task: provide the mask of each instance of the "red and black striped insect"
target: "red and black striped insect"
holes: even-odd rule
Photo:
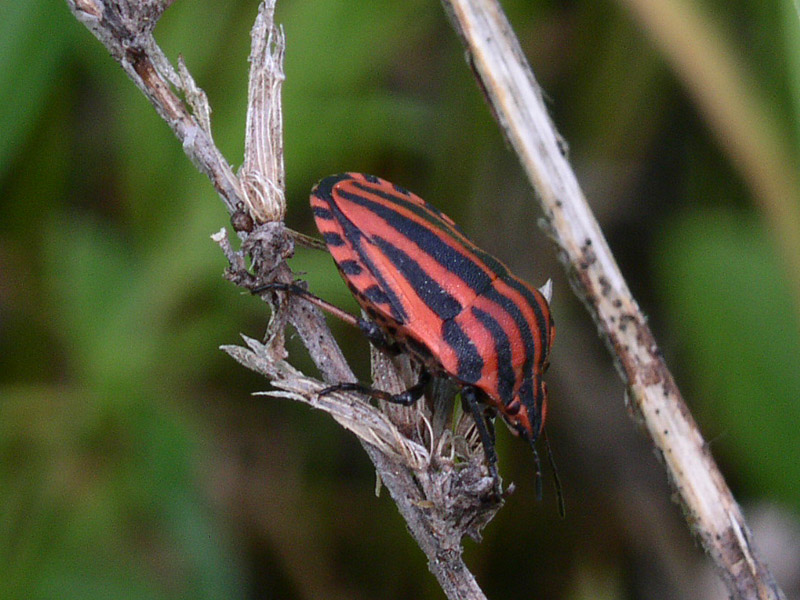
[[[548,393],[543,378],[555,332],[549,306],[549,284],[540,291],[513,275],[504,264],[473,244],[449,217],[407,190],[379,178],[357,173],[345,173],[324,178],[312,191],[310,200],[315,221],[346,283],[372,321],[362,320],[306,293],[300,293],[336,315],[362,328],[372,342],[385,348],[395,347],[408,352],[423,366],[419,383],[396,396],[356,384],[343,384],[328,389],[353,389],[395,402],[410,404],[420,398],[431,374],[452,378],[461,386],[462,401],[475,420],[495,485],[499,491],[492,421],[486,418],[481,403],[499,412],[510,427],[533,447],[544,426]]]

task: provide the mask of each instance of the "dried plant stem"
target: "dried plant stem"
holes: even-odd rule
[[[285,260],[293,251],[293,238],[280,221],[285,213],[282,132],[280,94],[284,40],[282,31],[273,25],[274,0],[262,2],[252,34],[251,70],[244,166],[237,176],[212,141],[209,102],[181,61],[176,72],[154,40],[152,30],[171,0],[66,0],[73,14],[100,40],[176,134],[190,160],[209,177],[231,214],[240,215],[242,250],[234,250],[224,229],[212,236],[231,263],[227,278],[248,289],[269,281],[292,282],[293,275]],[[461,538],[467,534],[475,538],[503,503],[485,500],[492,484],[479,454],[465,456],[457,468],[451,456],[454,447],[432,437],[411,439],[401,432],[391,412],[382,412],[351,393],[318,397],[322,384],[301,374],[284,361],[283,330],[286,323],[292,324],[327,382],[354,381],[354,377],[318,309],[297,298],[288,298],[273,315],[266,344],[246,338],[247,347],[227,346],[223,348],[240,363],[268,377],[282,396],[300,400],[329,413],[343,426],[356,433],[413,536],[428,558],[429,566],[447,597],[453,600],[480,600],[486,598],[462,560]],[[417,420],[411,429],[421,431],[430,418],[420,410],[411,416]],[[252,272],[245,270],[246,255],[252,259]]]
[[[243,196],[239,182],[229,165],[215,145],[210,130],[209,111],[197,110],[201,105],[194,100],[204,100],[204,95],[194,84],[186,69],[180,64],[180,74],[175,70],[153,38],[152,32],[161,15],[171,2],[167,0],[144,0],[137,2],[122,0],[66,0],[72,13],[99,39],[132,80],[151,102],[157,112],[171,128],[183,145],[186,153],[200,170],[207,175],[221,196],[230,212],[235,211],[237,203]],[[174,89],[186,92],[187,102],[181,101]]]
[[[754,548],[748,528],[740,510],[715,463],[667,367],[645,319],[632,296],[562,150],[557,133],[547,113],[541,93],[509,23],[496,0],[442,0],[447,11],[468,52],[468,58],[506,136],[519,157],[523,167],[539,197],[576,293],[583,299],[610,350],[627,388],[630,405],[649,433],[683,505],[687,521],[714,562],[733,597],[743,599],[779,599],[784,597]]]

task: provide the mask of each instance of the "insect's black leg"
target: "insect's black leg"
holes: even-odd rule
[[[341,383],[326,388],[319,392],[320,396],[326,395],[333,392],[340,391],[356,391],[377,399],[406,406],[412,405],[421,398],[428,383],[431,377],[427,370],[423,369],[420,373],[418,382],[403,392],[396,394],[392,394],[382,390],[378,390],[359,383]]]
[[[387,401],[404,405],[412,405],[423,396],[425,389],[431,378],[430,374],[426,369],[421,368],[417,383],[410,387],[402,393],[393,395],[389,395],[382,398]]]
[[[400,350],[397,344],[389,341],[376,323],[353,315],[343,310],[335,305],[324,300],[295,284],[290,284],[274,282],[256,287],[250,291],[254,294],[259,294],[268,291],[281,291],[298,296],[313,304],[337,318],[352,326],[359,328],[371,343],[377,348],[393,354],[398,354]]]
[[[254,295],[269,291],[280,291],[296,295],[315,305],[343,321],[355,327],[359,328],[368,339],[376,348],[391,354],[398,354],[401,350],[397,344],[388,340],[377,324],[364,318],[356,317],[334,305],[324,300],[295,284],[288,284],[280,282],[275,282],[255,287],[251,290]],[[423,394],[425,388],[430,380],[430,375],[424,368],[420,373],[419,381],[405,391],[399,394],[393,394],[358,383],[342,383],[323,389],[319,395],[325,395],[335,391],[356,391],[377,399],[408,406],[416,402]]]
[[[485,418],[484,420],[491,443],[493,448],[495,447],[496,443],[496,438],[494,422],[492,418]]]
[[[372,345],[384,352],[394,356],[400,354],[401,350],[400,346],[395,342],[390,341],[383,332],[378,324],[372,321],[362,318],[356,318],[356,325],[362,332]]]
[[[482,444],[483,445],[490,474],[493,479],[493,487],[495,495],[499,498],[502,497],[502,488],[497,468],[497,456],[494,443],[494,426],[489,424],[479,403],[476,389],[471,386],[467,386],[462,389],[461,395],[463,401],[473,418]]]

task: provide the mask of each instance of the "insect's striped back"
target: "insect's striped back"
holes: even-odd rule
[[[505,413],[518,411],[520,402],[535,413],[541,404],[539,375],[548,356],[552,326],[548,303],[541,293],[514,276],[500,261],[475,246],[450,219],[415,195],[378,177],[351,173],[326,178],[312,191],[311,202],[316,222],[344,278],[362,306],[392,335],[405,342],[418,356],[429,357],[428,366],[481,389]]]

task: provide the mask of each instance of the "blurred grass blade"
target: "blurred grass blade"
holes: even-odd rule
[[[721,146],[750,188],[755,202],[765,215],[771,232],[777,244],[791,282],[796,306],[800,313],[800,184],[791,144],[755,82],[746,71],[734,48],[713,19],[699,10],[696,5],[680,0],[619,0],[630,11],[657,45],[698,106]]]
[[[800,416],[800,367],[800,329],[787,282],[782,278],[780,263],[762,223],[745,212],[718,209],[692,212],[668,221],[656,246],[656,279],[671,311],[670,320],[684,344],[681,354],[690,366],[700,400],[699,415],[711,435],[722,435],[715,443],[716,451],[725,456],[735,455],[740,466],[739,479],[752,490],[767,490],[800,511],[800,467],[795,459],[800,454],[800,439],[795,433]]]

